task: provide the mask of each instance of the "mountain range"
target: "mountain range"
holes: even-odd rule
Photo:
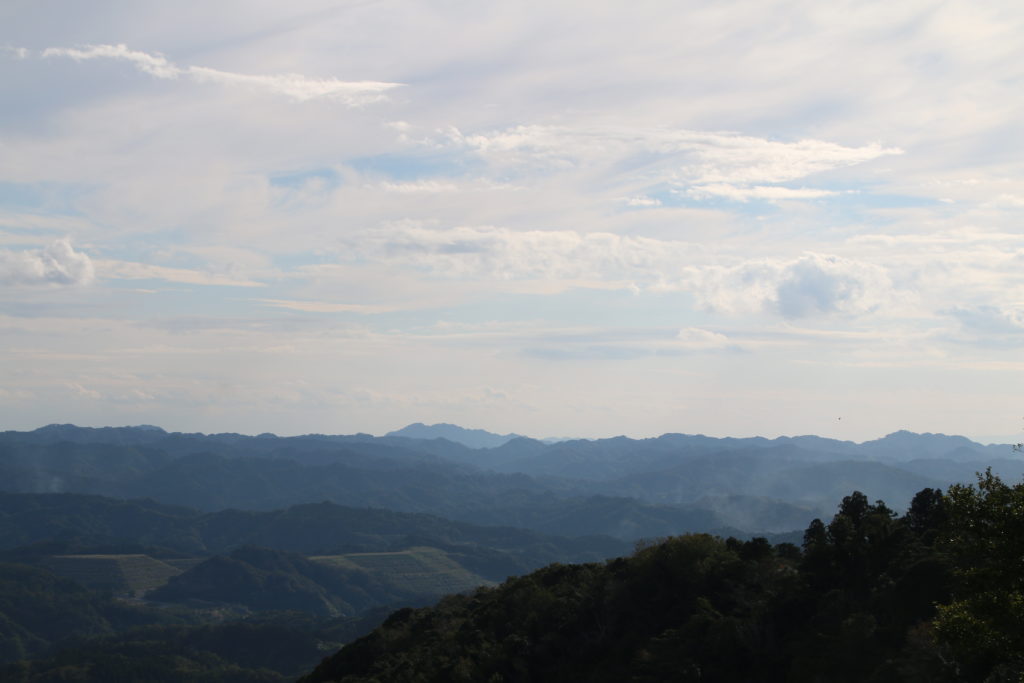
[[[779,543],[779,557],[792,559],[805,534],[857,490],[902,511],[917,492],[969,481],[986,468],[1012,481],[1024,476],[1024,460],[1008,445],[982,445],[957,436],[900,432],[860,444],[811,436],[743,439],[673,434],[648,439],[546,440],[419,423],[380,437],[365,434],[296,436],[178,433],[151,426],[89,428],[63,425],[0,433],[0,658],[0,677],[31,683],[73,674],[83,681],[164,670],[170,680],[285,681],[311,670],[321,656],[372,630],[395,608],[432,604],[439,596],[493,585],[550,564],[610,561],[657,539],[701,532],[732,538],[730,548],[759,553],[766,542]]]

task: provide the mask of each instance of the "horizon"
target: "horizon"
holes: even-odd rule
[[[178,2],[171,11],[105,0],[67,5],[45,0],[0,8],[0,275],[0,411],[13,429],[54,422],[166,424],[201,431],[306,433],[321,429],[380,433],[399,423],[451,421],[531,434],[809,434],[860,442],[902,429],[1018,441],[1024,371],[1024,147],[1022,75],[1024,14],[1018,5],[931,1],[769,5],[746,0],[602,6],[582,2],[326,3]]]
[[[6,429],[1,431],[30,432],[52,427],[71,427],[87,429],[157,429],[169,434],[199,434],[205,436],[232,434],[247,437],[256,437],[267,435],[279,438],[292,438],[306,436],[345,436],[366,435],[379,439],[412,426],[439,427],[454,427],[460,430],[484,432],[489,435],[522,437],[538,441],[570,441],[574,440],[597,441],[623,437],[634,440],[656,439],[667,435],[700,436],[716,439],[794,439],[804,437],[814,437],[852,443],[859,445],[873,441],[878,441],[897,434],[905,433],[917,436],[928,436],[964,438],[983,446],[1011,446],[1020,441],[1018,437],[999,437],[1007,440],[983,441],[968,435],[938,432],[918,432],[902,429],[864,440],[836,439],[815,434],[780,434],[774,435],[754,434],[738,436],[734,434],[725,435],[696,432],[667,431],[659,434],[639,435],[630,435],[622,433],[588,437],[582,436],[533,436],[512,431],[504,434],[477,427],[468,427],[448,422],[434,423],[414,422],[381,433],[316,431],[297,433],[277,433],[270,431],[255,433],[228,431],[209,431],[178,429],[168,429],[158,424],[88,425],[65,422],[55,422],[28,429]]]

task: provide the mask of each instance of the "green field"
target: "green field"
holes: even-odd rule
[[[170,565],[143,554],[110,555],[68,555],[52,556],[46,560],[45,565],[58,576],[70,579],[88,588],[106,590],[119,594],[128,594],[140,596],[145,592],[164,584],[172,577],[182,573],[182,569]]]
[[[309,557],[311,561],[352,569],[360,569],[371,574],[376,578],[404,590],[421,594],[438,596],[467,591],[480,586],[495,584],[467,570],[438,548],[416,547],[404,551],[380,553],[359,553]]]

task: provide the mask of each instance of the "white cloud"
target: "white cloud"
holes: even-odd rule
[[[53,241],[46,248],[20,251],[0,250],[0,285],[27,286],[78,286],[90,284],[94,278],[94,266],[88,254],[75,251],[67,239]]]
[[[187,73],[197,81],[242,86],[287,96],[297,101],[304,101],[321,98],[341,100],[350,105],[355,106],[381,100],[383,93],[400,85],[396,83],[365,81],[347,82],[332,78],[323,79],[311,78],[297,74],[265,75],[250,75],[231,73],[203,67],[188,67]]]
[[[134,64],[139,70],[158,78],[167,79],[177,78],[184,71],[170,62],[163,56],[158,54],[154,55],[139,51],[131,50],[124,44],[115,45],[88,45],[80,48],[49,47],[42,52],[43,57],[67,57],[77,61],[89,60],[99,58],[109,58],[126,60]]]
[[[385,91],[395,88],[402,84],[371,81],[344,81],[333,78],[313,78],[294,73],[270,75],[254,75],[234,73],[200,66],[179,67],[163,56],[130,49],[125,44],[109,45],[87,45],[81,48],[50,47],[43,51],[43,57],[62,56],[78,61],[100,58],[121,59],[132,63],[140,71],[162,79],[174,79],[184,75],[198,82],[247,87],[289,97],[298,102],[321,98],[341,100],[352,107],[380,99]]]
[[[837,192],[807,188],[791,188],[780,186],[766,186],[760,185],[745,187],[724,183],[714,183],[716,184],[696,185],[689,188],[688,194],[697,198],[705,198],[711,196],[719,196],[738,201],[745,202],[751,199],[782,200],[809,199],[819,198],[838,194]]]
[[[636,207],[654,207],[661,206],[662,202],[658,199],[641,195],[626,198],[623,200],[627,206]]]
[[[704,329],[692,327],[688,327],[680,330],[676,337],[678,344],[688,349],[697,350],[705,350],[725,348],[730,345],[730,340],[726,335]]]
[[[749,261],[733,266],[713,266],[691,269],[690,275],[680,282],[680,287],[692,291],[702,306],[710,310],[731,313],[770,312],[790,319],[830,313],[857,314],[872,312],[893,299],[893,284],[885,270],[877,265],[845,259],[837,256],[808,253],[794,260],[784,261],[766,259]]]
[[[574,127],[524,125],[502,130],[467,135],[454,128],[446,130],[443,137],[453,144],[467,148],[499,167],[554,171],[588,167],[609,168],[651,185],[662,182],[678,187],[692,188],[697,195],[713,194],[744,200],[751,198],[797,199],[827,196],[832,192],[810,188],[769,187],[759,184],[789,182],[823,172],[864,163],[885,156],[902,154],[903,150],[874,143],[858,147],[850,147],[827,141],[809,139],[787,142],[728,132],[709,132],[659,127],[635,128],[583,125]]]

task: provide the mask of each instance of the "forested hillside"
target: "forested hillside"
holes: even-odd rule
[[[845,497],[829,524],[814,520],[805,533],[802,548],[755,539],[746,542],[700,534],[679,536],[639,547],[630,557],[583,565],[555,565],[470,595],[448,597],[435,607],[396,612],[380,628],[326,660],[303,683],[374,681],[851,681],[1017,681],[1024,675],[1024,583],[1019,569],[1024,543],[1024,485],[1009,486],[989,473],[975,486],[955,486],[945,495],[933,489],[919,491],[906,515],[898,516],[881,501],[871,504],[861,492]]]

